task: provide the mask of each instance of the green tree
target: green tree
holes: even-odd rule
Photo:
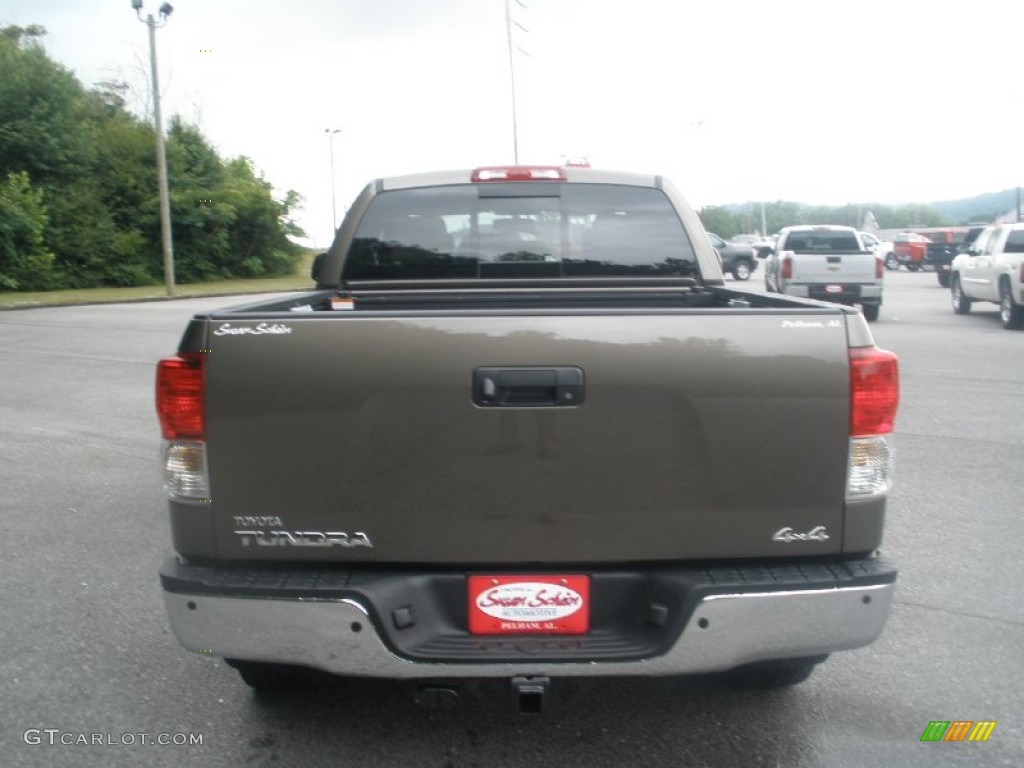
[[[39,40],[45,32],[41,27],[7,27],[0,31],[0,68],[5,76],[0,79],[0,173],[26,171],[45,196],[50,219],[43,235],[46,246],[54,255],[54,281],[63,286],[84,287],[106,284],[126,285],[152,281],[152,266],[130,202],[118,204],[119,188],[108,181],[112,173],[127,178],[140,170],[119,167],[107,130],[115,119],[127,128],[135,119],[86,91],[71,73],[48,58]]]
[[[45,30],[37,26],[0,28],[0,175],[26,173],[33,186],[7,191],[11,219],[41,220],[34,212],[43,202],[42,246],[53,262],[39,279],[53,286],[133,285],[157,282],[162,274],[161,237],[157,194],[153,128],[125,110],[123,83],[105,82],[87,91],[72,74],[48,57],[40,42]],[[301,201],[291,190],[277,200],[270,185],[244,157],[224,162],[198,129],[173,117],[169,125],[167,148],[177,277],[184,283],[220,278],[291,273],[301,250],[290,238],[303,234],[289,217]],[[23,268],[5,273],[7,287],[28,285]],[[27,230],[16,222],[11,231],[22,255]]]
[[[176,277],[183,283],[198,282],[236,276],[230,261],[230,231],[237,214],[218,194],[224,179],[223,165],[215,150],[195,126],[188,125],[175,116],[169,123],[167,146],[168,173],[171,198],[172,235],[174,244]],[[154,220],[154,236],[159,237],[158,220]]]
[[[53,266],[54,256],[45,247],[43,235],[48,219],[42,191],[32,189],[27,172],[9,173],[6,182],[0,185],[0,289],[11,290],[43,290],[53,287]]]
[[[92,160],[92,148],[82,88],[72,73],[49,59],[40,42],[46,30],[36,25],[25,28],[14,26],[0,29],[0,128],[0,171],[27,171],[36,184],[47,185],[50,181],[72,178],[86,171]]]
[[[288,217],[301,204],[301,197],[296,192],[289,190],[282,201],[274,199],[272,186],[257,174],[248,158],[240,157],[229,162],[226,168],[226,178],[221,197],[236,211],[237,219],[231,234],[231,249],[241,276],[278,276],[292,273],[302,250],[289,238],[303,236],[303,231]]]
[[[805,223],[804,216],[800,204],[780,200],[766,205],[767,234],[776,233],[784,227]]]
[[[169,130],[168,160],[172,189],[172,214],[177,274],[183,283],[220,278],[290,275],[302,250],[288,238],[303,235],[289,218],[301,198],[290,190],[280,202],[274,198],[272,186],[256,172],[249,159],[240,156],[224,163],[196,128],[173,117]]]
[[[709,206],[699,210],[699,215],[706,231],[715,233],[724,239],[730,238],[740,233],[740,226],[736,216],[724,206]]]

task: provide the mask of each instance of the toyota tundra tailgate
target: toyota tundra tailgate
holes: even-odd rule
[[[205,318],[206,459],[212,483],[208,505],[218,559],[468,564],[564,564],[835,553],[841,550],[849,439],[849,370],[845,317],[840,308],[760,311],[677,310],[560,312],[345,312],[267,316],[216,314]]]

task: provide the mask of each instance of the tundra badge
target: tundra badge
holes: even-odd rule
[[[363,532],[348,533],[339,531],[297,531],[275,530],[235,530],[234,533],[239,536],[242,546],[252,546],[309,547],[340,547],[344,548],[363,547],[372,548],[373,546],[367,534]]]

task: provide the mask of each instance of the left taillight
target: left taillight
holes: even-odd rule
[[[203,440],[205,436],[204,401],[204,367],[205,355],[197,353],[183,353],[162,360],[158,363],[156,385],[156,406],[164,438],[169,440],[182,439]]]
[[[183,353],[160,360],[157,367],[156,390],[156,408],[165,440],[164,453],[165,488],[171,497],[179,500],[208,501],[210,496],[205,453],[205,426],[204,379],[205,355],[200,353]]]

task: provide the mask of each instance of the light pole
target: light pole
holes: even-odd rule
[[[514,164],[519,165],[518,144],[518,125],[516,95],[516,86],[514,56],[514,49],[518,50],[525,55],[529,55],[524,50],[513,43],[512,32],[513,23],[523,32],[528,32],[525,26],[512,19],[509,0],[505,0],[505,12],[507,44],[509,61],[511,105],[513,152]],[[526,7],[522,0],[514,0],[518,5],[525,9]]]
[[[156,152],[164,274],[167,296],[175,297],[175,281],[166,157],[160,105],[159,84],[157,65],[155,29],[165,25],[174,8],[165,1],[159,8],[160,21],[158,23],[150,13],[144,20],[141,14],[142,0],[132,0],[132,6],[140,20],[147,24],[149,36],[155,132],[156,136]]]
[[[340,133],[341,129],[333,128],[325,128],[324,131],[328,138],[329,144],[331,183],[332,215],[332,223],[331,234],[332,242],[337,229],[336,208],[335,180],[333,146],[334,135]]]

